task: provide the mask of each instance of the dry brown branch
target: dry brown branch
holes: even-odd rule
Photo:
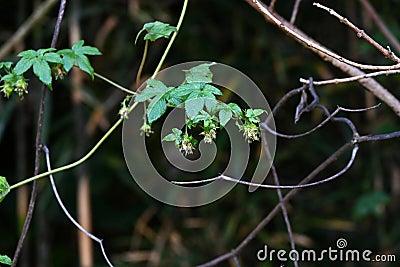
[[[235,255],[238,255],[248,244],[251,240],[255,238],[260,231],[280,212],[281,208],[281,202],[279,202],[264,218],[241,242],[238,246],[229,252],[222,255],[210,261],[196,267],[204,267],[215,266],[221,262],[226,260]],[[307,183],[310,181],[323,170],[332,163],[352,146],[351,142],[344,145],[340,148],[302,180],[299,185]],[[282,201],[286,203],[289,200],[295,196],[300,190],[298,189],[293,189],[284,196]]]
[[[367,12],[371,17],[381,32],[389,42],[393,49],[395,49],[397,53],[400,53],[400,43],[397,38],[393,35],[379,15],[375,10],[368,0],[359,0],[362,5]]]
[[[301,0],[296,0],[293,8],[290,20],[291,25],[292,24],[294,24],[297,16],[298,11],[300,6]]]
[[[373,46],[379,51],[387,58],[390,59],[395,62],[398,63],[400,62],[400,58],[397,57],[390,49],[386,49],[367,34],[366,35],[365,31],[359,28],[346,18],[337,13],[336,11],[323,5],[319,3],[314,3],[313,5],[326,11],[330,14],[335,17],[342,23],[343,23],[355,32],[358,38],[361,38],[365,40]]]
[[[53,7],[57,0],[48,0],[42,3],[34,12],[19,28],[12,36],[7,42],[0,47],[0,60],[4,58],[13,48],[17,43],[21,42],[30,31],[47,13]]]
[[[351,76],[356,76],[365,75],[365,73],[358,68],[348,64],[347,60],[326,48],[308,36],[299,29],[288,22],[277,14],[271,12],[265,4],[257,0],[245,0],[249,4],[264,16],[266,20],[279,28],[293,39],[300,43],[323,59]],[[372,78],[357,80],[361,84],[369,91],[385,103],[400,117],[400,101],[392,94],[380,84]],[[384,66],[388,69],[394,69],[400,67],[400,64],[390,66]],[[373,67],[382,67],[380,66],[370,66]],[[366,65],[358,64],[364,66]]]
[[[367,78],[379,76],[384,75],[388,75],[399,74],[400,70],[390,70],[386,71],[379,71],[366,74],[344,78],[337,78],[328,80],[318,81],[314,81],[313,84],[316,85],[321,85],[336,84],[350,82],[356,81]],[[300,78],[300,82],[304,84],[309,84],[309,83],[308,79],[302,78]]]

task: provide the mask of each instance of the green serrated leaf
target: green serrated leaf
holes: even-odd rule
[[[75,51],[82,47],[84,43],[84,40],[80,40],[76,42],[72,45],[71,49]]]
[[[179,140],[181,139],[182,131],[176,128],[173,128],[172,131],[173,132],[169,134],[163,138],[163,141],[174,141]]]
[[[203,91],[206,92],[210,93],[214,95],[222,95],[222,93],[219,89],[214,86],[209,84],[205,84],[203,88]]]
[[[147,114],[149,123],[151,123],[155,121],[162,116],[165,112],[167,108],[166,101],[164,97],[162,96],[157,96],[152,100],[147,109]]]
[[[0,204],[5,197],[10,191],[10,187],[5,177],[1,176],[0,177]]]
[[[30,68],[32,67],[34,60],[35,59],[23,57],[17,63],[13,71],[18,75],[20,75],[24,73]]]
[[[35,75],[39,78],[39,80],[49,87],[51,89],[52,89],[51,82],[52,84],[52,80],[51,69],[48,63],[43,59],[42,60],[38,59],[40,60],[35,60],[33,64],[33,71]]]
[[[12,261],[11,258],[5,255],[0,255],[0,262],[1,264],[12,265]]]
[[[168,87],[162,82],[158,80],[154,79],[148,79],[146,82],[147,86],[152,88],[160,92],[166,92],[168,89]]]
[[[172,131],[175,135],[179,135],[179,137],[182,133],[182,131],[181,130],[177,128],[173,128]]]
[[[62,63],[65,70],[69,72],[76,62],[79,68],[84,71],[90,75],[93,80],[94,76],[94,70],[87,56],[85,55],[101,55],[101,52],[97,48],[89,46],[83,46],[84,42],[85,41],[81,40],[72,45],[72,49],[62,49],[56,53],[62,56]]]
[[[45,48],[43,49],[38,49],[37,52],[37,56],[43,55],[49,52],[56,51],[56,49],[54,48]]]
[[[206,100],[205,98],[205,106],[208,111],[211,112],[213,111],[218,103],[218,101],[214,98],[215,99],[211,98],[207,98]]]
[[[143,102],[148,100],[156,96],[158,94],[155,92],[150,88],[145,88],[141,93],[136,95],[135,98],[135,102]]]
[[[200,90],[200,86],[197,86],[200,84],[183,84],[173,89],[169,92],[169,96],[172,98],[180,98],[178,99],[184,98],[191,94],[193,91]]]
[[[63,61],[60,55],[56,53],[52,52],[48,52],[50,53],[47,53],[43,55],[43,59],[47,61],[48,62],[56,63],[61,64],[63,63]]]
[[[18,57],[21,57],[29,59],[30,58],[34,58],[38,55],[37,51],[33,50],[25,50],[27,51],[23,51],[18,54]]]
[[[93,80],[94,78],[94,70],[90,63],[89,59],[84,55],[80,54],[77,54],[76,61],[79,68],[90,75]]]
[[[171,133],[169,134],[162,139],[164,141],[175,141],[176,139],[176,138],[175,134]]]
[[[229,103],[227,104],[231,110],[237,117],[241,117],[243,114],[243,113],[240,107],[235,103]]]
[[[140,94],[136,95],[135,100],[135,102],[143,102],[154,97],[158,95],[164,95],[169,89],[165,84],[160,81],[153,79],[148,79],[146,82],[147,86],[146,87]]]
[[[144,38],[144,40],[149,40],[153,42],[158,39],[161,38],[169,38],[172,32],[176,32],[177,28],[166,23],[160,22],[161,21],[156,21],[154,22],[146,23],[143,27],[139,32],[135,40],[135,44],[137,42],[138,38],[143,31],[147,31],[147,33]]]
[[[187,100],[185,103],[185,109],[187,116],[191,119],[198,115],[201,110],[203,110],[204,104],[204,98],[194,98]]]
[[[102,53],[97,49],[99,48],[88,46],[84,46],[79,49],[79,51],[80,53],[88,55],[102,55]]]
[[[253,112],[254,116],[259,116],[265,112],[267,112],[265,110],[261,109],[253,109]]]
[[[223,109],[219,111],[219,115],[220,125],[223,127],[227,124],[232,117],[232,111],[229,109]]]
[[[75,64],[76,58],[74,53],[65,53],[62,58],[63,62],[63,66],[67,73],[68,72],[69,72]]]
[[[213,75],[210,69],[210,66],[217,64],[215,63],[203,63],[188,70],[184,70],[185,74],[185,83],[202,82],[207,83],[211,83]]]
[[[7,70],[10,70],[11,66],[12,66],[13,62],[0,62],[0,69],[4,69],[3,68]]]

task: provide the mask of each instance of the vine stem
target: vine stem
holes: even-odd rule
[[[141,62],[137,73],[136,79],[136,83],[135,86],[137,91],[140,85],[140,81],[141,75],[144,65],[145,62],[147,57],[148,45],[149,41],[147,40],[146,40],[143,54]]]
[[[70,169],[77,166],[81,164],[91,157],[102,144],[112,133],[123,121],[125,119],[121,118],[107,131],[107,132],[96,144],[85,156],[78,160],[70,164],[51,170],[26,179],[20,182],[10,186],[10,190],[11,190],[20,186],[41,178],[45,177],[51,174],[53,174]],[[138,103],[134,103],[131,107],[129,111],[131,111],[136,107]]]
[[[170,49],[179,31],[182,24],[185,13],[187,8],[188,0],[185,0],[184,3],[179,20],[176,27],[177,29],[177,31],[173,33],[173,34],[171,38],[157,67],[151,78],[154,79],[156,75],[157,75],[161,68]]]
[[[73,168],[81,164],[91,157],[95,152],[102,144],[124,120],[124,118],[120,118],[107,132],[96,144],[87,154],[80,159],[70,164],[42,173],[26,179],[15,184],[10,186],[10,190],[14,189],[18,187],[36,180],[47,176],[53,174]],[[177,31],[173,35],[170,40],[161,58],[159,63],[152,76],[153,79],[158,73],[161,68],[172,45],[182,24],[185,13],[187,8],[188,0],[185,0],[177,26],[176,25]],[[95,72],[95,76],[100,78],[116,87],[120,89],[123,88],[117,84]],[[130,114],[134,108],[139,104],[136,101],[128,110],[127,114]],[[124,91],[127,89],[124,87]],[[134,92],[130,92],[134,94]]]
[[[103,76],[95,72],[94,71],[94,76],[95,76],[110,84],[115,87],[119,89],[120,89],[120,90],[132,95],[135,95],[136,93],[118,84]]]

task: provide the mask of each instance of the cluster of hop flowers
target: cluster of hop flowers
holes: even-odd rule
[[[242,131],[244,137],[248,143],[260,140],[260,135],[259,116],[266,111],[258,109],[249,109],[244,112],[242,112],[234,118],[239,131]],[[199,116],[187,121],[186,125],[188,129],[198,126],[199,122],[203,122],[201,126],[203,131],[199,134],[203,136],[204,143],[212,143],[216,139],[217,131],[219,127],[219,123],[217,117],[209,114],[204,113]],[[176,128],[172,128],[172,133],[164,137],[163,141],[173,141],[178,149],[186,156],[192,154],[198,142],[193,136]]]
[[[238,122],[237,125],[240,131],[243,131],[243,135],[245,139],[246,139],[248,143],[252,143],[254,141],[258,141],[260,136],[260,126],[248,121],[241,125]]]
[[[173,141],[175,145],[180,151],[182,153],[186,156],[193,153],[198,142],[194,137],[186,132],[182,132],[182,131],[176,128],[173,128],[171,133],[164,137],[163,140],[166,141]]]
[[[258,141],[260,137],[260,127],[259,125],[260,121],[259,116],[266,111],[261,109],[247,109],[240,117],[242,124],[240,124],[237,120],[236,124],[240,131],[244,132],[243,133],[244,138],[246,139],[248,143],[252,143],[254,141]]]
[[[28,94],[28,85],[27,81],[24,77],[23,75],[16,74],[11,68],[12,62],[1,62],[0,65],[0,69],[6,70],[5,71],[5,75],[1,76],[0,75],[1,79],[2,85],[0,85],[0,90],[4,95],[5,97],[9,98],[13,93],[17,93],[19,97],[23,98],[24,94]]]
[[[11,68],[12,62],[0,62],[0,69],[5,70],[5,75],[1,76],[0,74],[2,84],[0,86],[0,91],[5,97],[10,98],[13,93],[15,93],[21,98],[23,98],[25,94],[28,94],[28,83],[26,78],[22,74],[18,74]],[[56,80],[64,78],[67,72],[61,64],[56,64],[52,69],[52,74]]]

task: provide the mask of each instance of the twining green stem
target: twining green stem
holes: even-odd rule
[[[30,178],[28,178],[20,182],[10,186],[10,190],[38,179],[41,178],[45,177],[51,174],[57,173],[62,171],[70,169],[77,166],[81,164],[91,157],[100,146],[123,121],[125,119],[121,118],[107,131],[107,132],[97,143],[85,156],[78,160],[70,164],[39,174]],[[136,107],[138,103],[134,103],[130,108],[129,111],[131,111]]]
[[[107,132],[96,144],[87,154],[80,159],[72,163],[37,175],[26,179],[22,181],[10,186],[10,190],[36,180],[47,176],[53,174],[70,169],[79,165],[89,159],[102,144],[124,120],[123,118],[120,118]],[[175,39],[183,21],[184,16],[187,8],[188,0],[185,0],[177,26],[177,31],[173,35],[170,40],[159,63],[152,76],[152,78],[155,78],[161,68],[170,49]],[[121,90],[126,92],[130,94],[137,94],[119,85],[112,81],[97,73],[94,73],[95,76],[111,84]],[[127,114],[131,113],[134,108],[139,104],[136,101],[128,110]]]
[[[185,14],[188,2],[188,0],[185,0],[177,26],[176,25],[177,30],[178,31],[174,32],[168,44],[160,61],[151,78],[153,78],[154,79],[156,75],[157,75],[161,68],[170,49],[179,31],[183,21]]]
[[[118,84],[103,76],[95,72],[94,71],[94,76],[95,76],[101,79],[115,87],[129,94],[133,95],[137,94],[136,93],[126,88],[125,88]]]
[[[136,85],[135,83],[136,91],[140,85],[140,81],[141,75],[147,55],[148,47],[149,40],[146,40],[143,54],[141,62],[137,73],[136,80]]]

